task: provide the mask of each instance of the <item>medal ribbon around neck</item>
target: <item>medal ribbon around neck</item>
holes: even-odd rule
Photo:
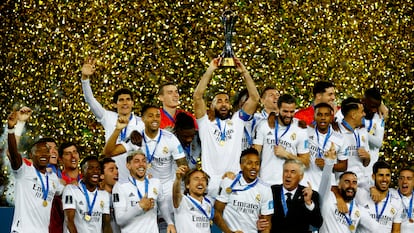
[[[414,192],[413,190],[411,196],[408,208],[405,204],[403,200],[402,203],[406,212],[407,212],[408,219],[412,219],[413,213],[413,202]],[[401,197],[401,201],[403,199],[403,195],[401,194],[400,190],[398,190],[399,196]]]
[[[235,179],[230,186],[231,192],[244,191],[248,190],[252,188],[257,184],[258,180],[257,177],[253,182],[249,184],[245,187],[242,189],[234,189],[235,184],[239,181],[242,176],[242,172],[239,172]]]
[[[203,209],[201,205],[189,195],[188,194],[186,195],[187,197],[203,214],[205,216],[210,220],[212,220],[214,217],[214,209],[211,205],[211,203],[208,199],[204,197],[204,201],[206,201],[211,207],[210,215],[209,217],[205,209]]]
[[[348,212],[348,216],[345,214],[343,214],[349,226],[352,226],[352,212],[354,204],[354,200],[352,200],[350,204],[349,210]]]
[[[373,119],[370,119],[369,122],[369,126],[367,127],[367,131],[370,132],[373,125]]]
[[[284,193],[283,186],[281,189],[281,197],[282,205],[285,217],[286,215],[287,217],[288,209],[288,208],[285,195]]]
[[[325,138],[324,142],[322,146],[322,150],[320,149],[319,142],[319,133],[317,127],[315,127],[315,131],[317,136],[318,154],[318,157],[321,158],[323,157],[323,153],[325,150],[326,145],[331,135],[331,129],[332,128],[328,127],[328,131]]]
[[[136,179],[134,177],[130,177],[128,178],[132,184],[136,187],[138,197],[139,197],[141,200],[143,196],[142,195],[137,185]],[[145,179],[145,191],[144,195],[147,196],[148,192],[148,189],[149,181],[146,176]]]
[[[359,133],[355,132],[355,130],[351,127],[349,123],[344,120],[346,119],[343,119],[342,122],[343,125],[349,130],[353,133],[356,143],[357,148],[360,148],[361,146],[360,137]]]
[[[163,112],[172,123],[175,124],[175,120],[168,112],[163,109],[162,110]]]
[[[121,130],[121,134],[120,135],[121,141],[125,141],[126,137],[127,130],[128,126],[127,126]],[[133,115],[132,112],[129,118],[129,121],[128,122],[132,120]]]
[[[149,148],[147,144],[147,142],[144,131],[142,132],[142,136],[144,140],[146,152],[147,158],[149,164],[151,163],[154,157],[155,152],[160,141],[162,134],[162,130],[159,130],[159,136],[157,140],[156,144],[152,153],[150,153]]]
[[[49,189],[49,181],[48,177],[47,172],[45,173],[46,181],[46,187],[45,189],[45,185],[42,178],[39,170],[35,169],[37,175],[40,180],[42,188],[42,198],[44,201],[48,201],[47,200]]]
[[[220,135],[221,141],[225,141],[226,137],[226,130],[227,122],[225,122],[224,128],[222,132],[220,120],[217,116],[216,118],[216,122],[220,132]]]
[[[378,215],[378,203],[375,203],[376,217],[377,223],[382,216],[388,203],[389,198],[390,194],[389,191],[388,191],[386,199],[384,204],[382,208],[380,213]]]
[[[191,154],[191,144],[188,146],[183,146],[183,148],[186,154],[186,156],[190,161],[193,165],[196,165],[197,161],[195,160]]]
[[[278,137],[278,131],[279,125],[278,118],[275,123],[275,144],[278,145],[279,143],[279,139],[283,137],[288,131],[291,125],[291,124],[288,125],[286,129],[280,137]]]
[[[82,180],[80,183],[82,187],[86,200],[88,208],[88,215],[91,216],[92,216],[92,211],[95,204],[96,199],[98,191],[99,190],[95,189],[94,196],[92,203],[90,203],[90,201],[88,191],[84,182]]]
[[[249,133],[245,125],[244,130],[244,131],[248,144],[249,148],[253,143],[252,137]],[[254,127],[256,123],[256,119],[254,118],[253,117],[252,124],[252,132],[253,132]]]

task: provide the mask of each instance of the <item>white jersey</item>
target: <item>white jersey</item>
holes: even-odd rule
[[[112,195],[113,193],[113,201],[116,219],[118,224],[121,228],[121,232],[127,232],[125,233],[134,232],[158,233],[157,216],[157,210],[163,200],[162,191],[162,187],[159,179],[153,178],[148,179],[148,191],[147,198],[154,198],[154,208],[153,208],[146,212],[140,207],[138,202],[142,199],[138,195],[137,187],[143,197],[145,194],[145,181],[136,181],[136,186],[131,181],[125,182],[117,182],[113,188]]]
[[[174,165],[176,160],[186,157],[183,149],[179,141],[174,134],[166,130],[160,129],[157,135],[152,139],[148,137],[144,132],[143,137],[143,141],[142,148],[145,153],[147,158],[150,162],[150,165],[147,171],[150,174],[155,178],[159,179],[163,184],[173,182],[175,175]]]
[[[365,150],[369,151],[368,140],[368,135],[367,131],[363,128],[358,128],[354,129],[354,132],[349,131],[342,123],[339,123],[339,126],[342,137],[345,150],[345,154],[347,158],[348,162],[347,170],[353,172],[357,175],[358,179],[358,187],[368,187],[368,184],[371,179],[371,175],[366,173],[366,167],[364,167],[361,159],[358,154],[358,141],[361,147],[365,149]]]
[[[331,190],[331,184],[332,176],[330,175],[334,165],[334,161],[326,158],[319,190],[321,205],[321,212],[323,219],[323,223],[320,229],[319,228],[319,233],[354,233],[358,230],[363,226],[368,227],[373,227],[370,229],[377,230],[381,228],[376,226],[375,225],[375,221],[371,219],[368,213],[359,206],[355,200],[348,203],[347,204],[349,211],[352,204],[352,212],[345,214],[339,212],[337,208],[337,200],[334,193]]]
[[[256,118],[251,119],[253,120],[247,121],[246,120],[245,125],[243,130],[242,147],[241,149],[242,151],[251,147],[253,143],[254,130],[257,125],[258,121],[257,122]]]
[[[261,121],[259,125],[257,126],[253,142],[253,144],[262,146],[261,155],[261,160],[260,177],[265,182],[272,185],[282,183],[282,176],[283,166],[285,159],[280,158],[274,154],[274,147],[276,143],[276,138],[275,127],[271,128],[267,121]],[[298,126],[296,121],[294,121],[288,126],[283,126],[279,124],[277,133],[278,139],[278,144],[284,147],[286,151],[294,155],[309,153],[308,142],[308,137],[306,129],[303,129]]]
[[[197,132],[194,137],[192,142],[188,148],[185,148],[183,147],[188,165],[189,169],[195,169],[199,160],[202,158],[200,158],[201,154],[201,146],[198,134]]]
[[[85,100],[88,104],[91,110],[97,119],[102,125],[105,131],[105,141],[108,141],[115,129],[118,118],[118,113],[104,109],[100,103],[94,98],[89,79],[85,80],[81,80],[82,87],[84,95]],[[144,124],[139,116],[135,116],[132,112],[127,127],[123,129],[120,135],[117,140],[117,144],[128,139],[132,131],[136,130],[140,133],[144,128]]]
[[[380,117],[378,113],[375,113],[373,119],[369,120],[365,119],[364,122],[365,128],[368,134],[368,140],[370,156],[370,163],[365,169],[366,176],[370,176],[372,173],[372,168],[374,163],[378,161],[380,148],[381,148],[383,141],[385,129],[385,123],[384,119]]]
[[[49,226],[52,201],[55,195],[61,195],[64,186],[59,181],[55,173],[51,172],[47,172],[44,174],[39,172],[41,179],[42,179],[46,189],[49,182],[49,188],[46,199],[47,203],[47,207],[43,205],[43,193],[42,184],[38,176],[37,171],[33,165],[29,166],[23,162],[20,168],[13,171],[15,179],[15,204],[14,215],[11,230],[11,232],[22,232],[26,233],[34,232],[39,233],[37,232],[45,233],[49,232],[48,226]]]
[[[116,220],[114,210],[113,204],[112,195],[111,193],[107,192],[109,197],[110,204],[109,207],[110,211],[111,223],[112,233],[120,233],[121,231],[119,226],[116,222]]]
[[[409,196],[399,195],[401,200],[402,206],[403,207],[401,229],[401,233],[410,233],[414,232],[414,222],[409,222],[410,218],[414,220],[414,193],[413,193]],[[397,192],[398,194],[398,191],[394,191]]]
[[[359,205],[368,212],[371,217],[375,222],[374,224],[381,228],[381,230],[375,232],[376,233],[391,233],[393,223],[401,223],[402,221],[401,217],[403,209],[401,204],[401,200],[399,196],[395,192],[389,191],[387,197],[382,200],[376,205],[374,201],[372,200],[368,191],[362,188],[359,188],[356,195],[356,200]],[[375,233],[371,229],[374,226],[369,226],[367,227],[362,227],[358,232],[364,233]]]
[[[347,157],[345,155],[345,149],[343,145],[343,141],[340,134],[332,129],[331,125],[328,133],[324,134],[317,132],[315,128],[308,127],[309,146],[310,158],[310,164],[309,168],[305,170],[305,175],[311,184],[313,189],[318,191],[322,176],[322,170],[316,165],[315,160],[318,158],[324,158],[324,153],[331,149],[332,144],[335,148],[337,160],[347,160]],[[333,178],[332,181],[332,185],[336,185],[333,172],[332,174]]]
[[[75,213],[74,222],[78,232],[102,232],[102,218],[103,214],[110,214],[109,204],[110,206],[109,194],[105,191],[96,189],[92,192],[86,189],[87,194],[89,199],[89,205],[85,194],[82,186],[83,182],[82,180],[78,185],[67,185],[64,190],[63,197],[62,195],[63,210],[74,209]],[[96,199],[91,211],[89,211],[89,206],[87,206],[92,204],[96,194]],[[64,232],[69,232],[67,225],[66,219],[65,218]],[[90,216],[89,222],[87,216]]]
[[[210,201],[206,201],[205,199],[201,202],[191,197],[184,195],[181,200],[179,207],[174,209],[175,226],[178,233],[211,233],[210,226],[210,219],[212,214],[214,214],[213,207]],[[205,214],[199,209],[199,207],[204,210]],[[190,198],[194,201],[197,205],[192,202]]]
[[[244,191],[235,191],[229,194],[226,189],[231,186],[234,180],[226,178],[221,181],[219,195],[217,196],[217,200],[226,204],[223,214],[223,219],[231,231],[241,230],[245,233],[256,233],[258,232],[256,224],[259,215],[269,215],[273,214],[274,210],[273,198],[271,189],[269,185],[264,183],[258,178],[256,185]],[[241,176],[239,181],[233,186],[233,189],[240,190],[244,189],[249,185],[242,176]]]

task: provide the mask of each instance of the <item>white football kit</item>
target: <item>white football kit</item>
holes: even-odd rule
[[[202,202],[195,199],[188,195],[184,195],[178,208],[174,208],[175,228],[176,226],[177,233],[189,233],[187,232],[196,233],[210,233],[210,222],[214,216],[214,209],[210,200],[205,197]]]

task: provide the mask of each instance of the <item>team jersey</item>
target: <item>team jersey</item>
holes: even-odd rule
[[[201,143],[197,132],[194,137],[192,142],[187,148],[183,146],[183,147],[188,165],[189,169],[193,169],[197,167],[197,162],[198,164],[200,160],[201,162]]]
[[[63,206],[63,210],[74,209],[75,211],[74,223],[76,227],[78,232],[102,232],[102,218],[103,214],[110,214],[109,204],[110,206],[109,196],[107,192],[103,190],[98,190],[97,188],[92,192],[86,189],[86,194],[85,193],[83,187],[82,188],[83,180],[77,185],[67,185],[64,190],[62,198]],[[67,226],[66,217],[65,220],[64,232],[69,232]],[[90,212],[89,205],[93,205]],[[84,195],[88,195],[89,203],[88,203],[87,197]],[[95,198],[95,203],[92,202]]]
[[[247,121],[246,120],[245,125],[243,130],[242,147],[241,149],[242,151],[251,147],[253,143],[253,138],[254,130],[257,125],[258,121],[257,122],[256,118],[251,119],[253,120]]]
[[[401,194],[397,191],[395,191],[398,195],[400,197],[403,209],[401,219],[402,217],[401,229],[401,233],[410,233],[414,232],[414,192],[412,192],[410,196],[405,196]],[[412,221],[409,220],[412,219]]]
[[[293,121],[289,126],[283,126],[279,124],[277,134],[275,132],[275,127],[271,128],[267,121],[261,121],[257,127],[253,141],[253,144],[262,146],[261,155],[261,162],[260,177],[265,182],[272,185],[282,183],[282,176],[283,166],[285,159],[280,158],[274,154],[274,147],[276,143],[276,134],[277,138],[278,144],[284,147],[286,151],[294,155],[309,153],[308,142],[308,137],[306,129],[302,129],[297,125],[297,121]]]
[[[160,180],[155,178],[147,179],[148,182],[147,197],[154,199],[154,208],[147,211],[145,211],[139,206],[139,202],[145,194],[145,186],[146,181],[142,181],[136,180],[136,185],[134,184],[131,175],[128,181],[124,182],[117,182],[113,188],[112,195],[113,193],[113,203],[115,212],[116,220],[122,231],[127,233],[132,232],[158,233],[157,216],[157,211],[160,206],[160,203],[164,201],[164,197],[161,195],[162,191]]]
[[[50,214],[52,205],[52,201],[55,195],[61,195],[64,187],[59,181],[55,173],[51,172],[46,172],[45,174],[38,172],[34,166],[27,165],[26,163],[22,163],[21,167],[13,171],[15,179],[15,204],[14,215],[11,230],[11,232],[23,232],[27,233],[34,232],[42,232],[47,233],[50,219]],[[47,185],[49,187],[46,198],[46,202],[44,202],[43,196],[47,189]],[[42,183],[38,176],[42,179],[45,188],[42,188]]]
[[[187,195],[184,195],[181,200],[179,207],[174,209],[175,226],[178,233],[210,233],[210,218],[214,217],[214,212],[213,207],[210,201],[205,199],[201,202]],[[196,203],[194,205],[193,201]],[[198,209],[201,208],[202,210]]]
[[[362,188],[359,188],[356,195],[356,200],[359,205],[368,212],[371,218],[376,221],[373,223],[382,229],[374,233],[391,233],[393,223],[401,223],[402,221],[401,217],[403,212],[403,210],[400,197],[394,192],[390,191],[388,192],[387,197],[382,200],[377,204],[372,200],[368,191]],[[373,232],[371,228],[374,226],[369,226],[367,227],[362,227],[358,232],[364,233]]]
[[[315,128],[308,127],[307,131],[309,139],[310,164],[309,168],[305,170],[305,175],[311,184],[313,189],[318,191],[320,182],[322,178],[322,170],[316,165],[315,160],[318,158],[324,158],[324,153],[331,149],[332,144],[334,147],[336,152],[337,160],[347,160],[347,157],[345,155],[345,151],[342,139],[340,134],[332,129],[331,125],[327,133],[323,134],[318,131],[318,133]],[[332,184],[335,185],[335,179],[332,179]],[[333,172],[331,176],[334,176]]]
[[[380,148],[381,148],[384,136],[385,128],[385,123],[384,119],[380,117],[378,113],[374,113],[373,119],[369,120],[368,119],[364,119],[364,123],[365,127],[364,127],[368,133],[368,142],[369,146],[370,158],[371,158],[370,163],[365,169],[366,176],[370,176],[372,173],[372,168],[374,163],[378,161]]]
[[[233,190],[242,190],[256,182],[258,182],[250,188],[244,191],[234,191],[230,193],[227,191],[234,181],[227,178],[223,179],[220,185],[219,194],[217,200],[226,204],[223,213],[223,219],[231,231],[241,230],[245,233],[256,233],[258,232],[256,224],[259,215],[271,215],[274,211],[273,198],[270,186],[264,183],[258,178],[250,184],[246,182],[242,176],[241,176],[238,182],[233,186]]]

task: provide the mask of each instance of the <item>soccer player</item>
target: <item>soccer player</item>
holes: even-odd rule
[[[240,168],[237,162],[241,152],[242,140],[244,131],[245,121],[251,120],[259,101],[259,95],[253,80],[249,73],[239,59],[234,58],[236,69],[243,77],[245,81],[249,96],[242,109],[232,115],[230,102],[228,94],[223,93],[219,93],[215,95],[211,104],[209,114],[207,114],[207,110],[203,96],[212,77],[214,71],[218,69],[220,63],[222,58],[216,58],[211,61],[207,70],[203,75],[194,92],[194,110],[199,128],[199,133],[201,144],[202,170],[206,172],[210,177],[208,192],[212,197],[216,196],[220,181],[223,174],[228,171],[237,173]]]
[[[173,198],[175,222],[176,228],[178,233],[185,233],[189,232],[196,233],[211,233],[210,224],[214,217],[214,209],[210,200],[205,196],[209,178],[207,174],[201,170],[193,169],[189,171],[187,166],[182,166],[176,169],[176,178],[173,187]],[[184,187],[185,185],[184,196],[181,190],[181,181],[184,180]]]
[[[271,216],[273,213],[273,201],[271,188],[259,179],[258,175],[260,168],[260,160],[258,151],[252,147],[241,152],[240,163],[241,172],[237,175],[235,179],[224,178],[220,185],[219,194],[215,202],[215,213],[214,222],[223,232],[228,233],[234,232],[241,233],[257,233],[258,231],[256,224],[259,218],[264,218],[270,222]],[[270,226],[261,232],[270,232],[271,226]]]
[[[131,151],[127,157],[127,165],[130,175],[127,181],[120,181],[116,183],[113,189],[113,201],[115,212],[116,220],[121,228],[121,232],[134,232],[157,233],[159,232],[157,224],[157,212],[159,208],[167,222],[172,223],[172,219],[168,219],[170,215],[169,212],[168,201],[163,194],[162,187],[160,180],[155,178],[149,178],[146,176],[147,166],[147,158],[142,150]],[[172,224],[167,227],[167,232],[175,232],[175,226]]]
[[[100,179],[101,179],[100,188],[101,190],[105,190],[108,194],[110,198],[110,212],[111,222],[112,232],[115,233],[121,232],[119,226],[116,222],[113,205],[112,194],[113,187],[118,180],[118,168],[114,160],[110,158],[105,158],[100,161],[101,172]]]
[[[82,159],[81,166],[83,177],[79,184],[72,184],[66,186],[62,197],[64,213],[65,213],[65,232],[73,233],[82,232],[95,232],[112,233],[112,229],[110,223],[109,196],[107,192],[98,189],[100,172],[100,164],[97,157],[91,156]]]
[[[306,129],[300,128],[297,122],[293,120],[296,104],[294,97],[288,94],[284,94],[278,98],[279,115],[276,118],[275,122],[270,121],[261,123],[257,126],[255,136],[253,142],[253,147],[261,153],[261,158],[262,164],[260,174],[261,179],[267,183],[272,184],[278,184],[282,183],[283,162],[288,159],[298,159],[308,168],[310,158],[308,144],[308,137]]]
[[[55,173],[46,171],[49,162],[50,156],[49,148],[46,142],[33,143],[29,154],[32,161],[32,165],[28,165],[24,163],[22,157],[17,149],[16,138],[14,134],[15,127],[17,123],[17,112],[13,111],[8,117],[7,126],[8,124],[8,156],[15,179],[15,207],[12,225],[11,232],[40,232],[47,233],[50,219],[50,215],[52,200],[55,194],[60,195],[63,188]]]
[[[279,115],[279,111],[277,103],[280,96],[279,92],[276,88],[272,87],[266,87],[262,92],[261,96],[260,101],[263,106],[263,109],[259,112],[261,113],[255,113],[254,116],[257,122],[263,119],[267,119],[270,114],[270,113],[274,112]]]
[[[402,204],[403,208],[402,220],[401,229],[401,233],[409,233],[414,232],[414,204],[413,206],[414,193],[413,189],[414,185],[414,168],[407,168],[400,169],[398,180],[398,193],[401,199]]]

